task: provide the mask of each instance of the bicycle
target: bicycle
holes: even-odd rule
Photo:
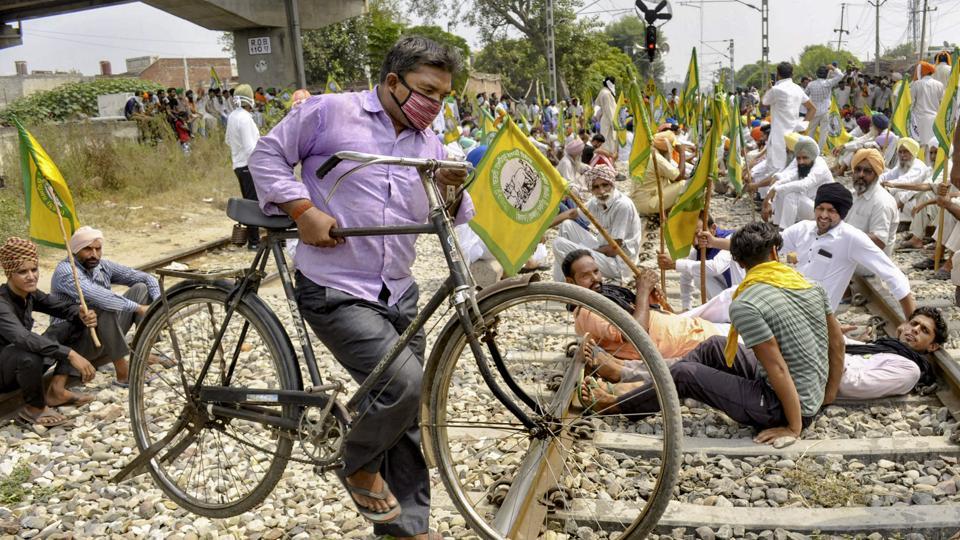
[[[258,226],[268,231],[249,268],[201,275],[189,271],[163,270],[160,276],[186,279],[161,294],[137,330],[130,372],[130,421],[140,454],[116,476],[115,481],[145,467],[161,490],[179,505],[199,515],[219,518],[237,515],[258,505],[273,489],[290,461],[312,466],[319,474],[339,467],[342,441],[349,435],[352,421],[366,412],[357,407],[407,343],[448,300],[443,326],[425,363],[420,417],[424,453],[431,467],[437,467],[450,500],[476,534],[486,538],[534,538],[549,529],[561,531],[571,522],[601,531],[619,531],[621,538],[643,538],[654,526],[670,500],[680,465],[681,425],[679,403],[669,372],[646,333],[625,310],[593,291],[565,283],[539,282],[535,274],[504,280],[478,293],[433,178],[436,170],[446,167],[466,169],[466,163],[340,152],[317,169],[321,179],[343,160],[361,163],[338,178],[329,195],[351,173],[368,166],[410,166],[418,169],[429,207],[429,224],[340,229],[331,233],[342,237],[430,233],[438,237],[450,273],[388,354],[344,404],[338,398],[346,392],[343,382],[323,380],[308,331],[299,315],[281,241],[298,236],[291,219],[261,214],[256,202],[231,198],[226,213],[241,224]],[[648,371],[647,381],[656,391],[662,411],[631,422],[600,410],[582,416],[570,403],[580,387],[584,367],[583,346],[574,341],[576,317],[592,313],[621,332],[625,347],[633,347]],[[299,355],[277,314],[257,294],[271,254],[274,258],[300,346]],[[174,359],[173,369],[149,362],[152,354]],[[640,459],[626,456],[640,441]],[[310,382],[305,386],[301,366],[305,366]]]

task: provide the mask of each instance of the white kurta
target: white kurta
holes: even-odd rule
[[[922,145],[934,137],[933,126],[944,92],[944,85],[930,76],[926,76],[912,83],[910,88],[913,105],[912,112],[912,117],[917,127],[918,139]]]
[[[600,133],[605,137],[605,142],[602,148],[609,151],[612,156],[617,153],[618,143],[617,145],[614,123],[617,113],[616,98],[608,88],[604,87],[599,93],[596,101],[597,113],[597,118],[600,124]]]
[[[804,90],[790,79],[781,79],[763,95],[763,104],[770,106],[772,122],[768,141],[767,158],[771,165],[778,170],[784,168],[787,164],[787,154],[784,136],[789,133],[796,131],[799,125],[799,110],[801,105],[809,100]]]
[[[774,209],[774,221],[782,230],[801,220],[814,219],[813,209],[817,189],[824,184],[833,182],[834,178],[825,159],[818,156],[806,177],[800,179],[796,159],[783,171],[775,175],[775,182],[771,187],[776,193],[773,203]]]

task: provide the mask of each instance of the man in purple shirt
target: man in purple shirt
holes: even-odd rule
[[[418,289],[410,271],[415,255],[415,236],[334,238],[329,234],[334,227],[364,227],[426,223],[429,204],[415,168],[372,165],[348,177],[333,191],[337,178],[355,165],[344,161],[321,181],[316,175],[317,167],[336,152],[349,151],[419,158],[446,158],[442,144],[429,127],[441,110],[443,98],[451,92],[452,76],[462,63],[456,53],[428,39],[414,36],[399,40],[386,55],[377,88],[370,92],[315,95],[293,110],[266,136],[261,138],[248,162],[264,213],[286,212],[298,225],[300,242],[295,258],[297,299],[302,315],[320,339],[358,382],[362,382],[416,316]],[[374,534],[406,538],[428,539],[430,479],[421,449],[417,418],[426,338],[421,331],[374,387],[370,398],[358,408],[358,418],[344,445],[345,467],[338,473],[360,512],[374,524]],[[460,224],[473,216],[473,205],[466,195],[462,201],[448,201]],[[463,171],[439,170],[436,177],[442,186],[460,186],[467,176]],[[293,167],[302,163],[302,183],[295,178]]]

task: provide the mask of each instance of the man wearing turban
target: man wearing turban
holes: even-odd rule
[[[934,137],[933,126],[945,89],[944,85],[933,77],[935,70],[934,66],[926,62],[921,62],[919,70],[921,75],[919,79],[912,82],[910,86],[912,101],[911,119],[916,123],[918,140],[927,141]]]
[[[615,187],[616,171],[608,165],[598,164],[587,170],[584,176],[590,186],[593,197],[587,204],[587,209],[626,253],[631,258],[636,259],[640,247],[642,228],[642,222],[631,200]],[[608,244],[601,235],[585,229],[576,224],[575,219],[578,215],[578,210],[574,208],[558,214],[552,225],[559,225],[559,234],[552,244],[555,256],[554,280],[560,282],[564,281],[561,263],[569,252],[579,249],[589,249],[605,279],[624,284],[632,274],[625,262],[617,255],[614,247]]]
[[[102,232],[85,225],[77,229],[71,238],[68,247],[74,255],[79,284],[89,308],[97,313],[99,322],[98,331],[101,347],[97,349],[86,336],[77,347],[90,361],[99,366],[109,361],[113,363],[116,371],[115,385],[126,387],[128,383],[128,365],[127,358],[129,351],[125,337],[134,322],[141,320],[151,302],[159,298],[160,292],[157,280],[151,275],[102,258],[104,239]],[[67,302],[78,302],[74,275],[68,258],[57,264],[51,280],[51,295],[56,299]],[[129,287],[123,295],[115,293],[111,290],[112,285],[123,285]],[[163,363],[169,365],[172,360],[163,359]]]
[[[794,147],[795,158],[787,168],[774,176],[774,183],[764,199],[763,214],[768,221],[772,217],[772,221],[783,230],[800,220],[813,219],[814,198],[819,186],[835,181],[827,163],[820,155],[819,145],[811,138],[806,136],[800,136]]]
[[[587,200],[591,196],[589,188],[585,183],[580,172],[583,166],[581,158],[585,144],[580,138],[572,137],[564,146],[564,154],[557,166],[557,170],[560,174],[570,185],[583,200]]]
[[[90,362],[68,345],[77,341],[87,328],[97,326],[97,316],[93,310],[83,310],[76,302],[59,300],[37,289],[39,275],[37,246],[28,240],[11,237],[0,247],[0,261],[7,280],[0,288],[0,392],[8,392],[20,388],[26,406],[18,413],[20,419],[27,423],[49,427],[65,424],[69,420],[51,407],[60,406],[78,406],[92,401],[92,396],[73,393],[65,388],[70,374],[79,374],[84,382],[89,382],[95,375],[95,369]],[[41,335],[32,331],[34,310],[63,320],[52,325]],[[55,366],[49,385],[44,391],[43,374],[51,366]]]
[[[831,309],[836,310],[858,266],[862,266],[880,278],[894,297],[898,299],[907,318],[917,308],[910,290],[909,281],[903,273],[867,234],[845,221],[853,213],[854,199],[849,190],[839,183],[833,182],[819,186],[815,200],[815,221],[801,221],[783,231],[783,246],[780,252],[782,258],[791,259],[793,255],[797,260],[796,267],[807,279],[822,286],[826,290]]]
[[[912,212],[918,205],[933,199],[930,182],[931,169],[917,156],[921,151],[919,143],[911,138],[905,137],[898,140],[897,148],[898,165],[882,174],[880,178],[881,185],[889,190],[894,197],[900,211],[899,222],[910,224],[910,237],[901,243],[901,247],[915,249],[922,248],[927,227],[932,226],[937,211],[926,204],[917,213]]]
[[[896,199],[879,184],[879,178],[885,171],[884,159],[879,150],[872,148],[865,148],[857,151],[852,160],[852,179],[855,190],[853,206],[847,219],[848,223],[866,233],[875,244],[889,256],[892,256],[900,214]]]
[[[648,163],[642,183],[634,183],[631,196],[638,213],[647,216],[659,214],[659,202],[657,189],[658,173],[663,195],[663,208],[666,213],[674,205],[684,187],[684,177],[683,172],[676,162],[672,159],[673,150],[677,140],[675,133],[671,131],[663,131],[656,134],[653,139],[654,150]],[[654,165],[656,159],[656,170]]]
[[[870,123],[869,127],[864,134],[856,137],[834,151],[838,156],[836,176],[843,176],[851,166],[851,162],[855,153],[861,149],[870,146],[876,146],[876,141],[879,135],[889,128],[889,119],[884,115],[880,113],[876,113],[869,118]],[[857,122],[862,122],[865,117],[861,117]]]

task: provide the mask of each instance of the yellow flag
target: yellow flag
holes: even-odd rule
[[[629,174],[635,181],[642,182],[645,176],[648,163],[651,156],[653,134],[646,108],[643,101],[639,96],[639,91],[635,82],[628,88],[634,120],[634,139],[629,158]]]
[[[449,144],[458,140],[459,140],[460,135],[458,131],[451,103],[447,102],[443,105],[444,115],[444,123],[445,127],[444,140],[444,144]]]
[[[911,129],[911,118],[912,98],[909,84],[901,84],[896,99],[894,111],[891,119],[890,126],[891,130],[899,137],[914,137]]]
[[[211,77],[211,88],[225,89],[213,66],[212,65],[210,69]]]
[[[621,92],[618,97],[616,104],[616,107],[613,118],[613,125],[614,127],[618,145],[622,147],[626,145],[627,141],[627,131],[620,121],[620,113],[625,104],[625,95]]]
[[[728,120],[728,137],[730,141],[730,146],[727,159],[727,171],[728,179],[735,189],[738,196],[742,191],[743,185],[742,172],[743,174],[744,160],[741,151],[743,147],[741,117],[739,96],[734,98],[734,108]]]
[[[848,133],[843,122],[835,96],[831,96],[831,104],[827,126],[829,129],[827,140],[827,147],[831,150],[842,146],[851,140],[852,136]]]
[[[532,254],[543,234],[549,226],[566,191],[567,184],[546,158],[523,134],[509,116],[475,170],[475,178],[468,188],[477,214],[470,222],[470,226],[481,238],[500,263],[507,275],[514,275]]]
[[[705,193],[708,186],[708,178],[716,176],[718,168],[717,157],[717,150],[721,134],[718,123],[714,122],[709,131],[698,163],[692,177],[687,184],[684,190],[671,210],[664,228],[665,244],[673,259],[677,260],[688,255],[694,236],[698,229],[698,222],[705,203]],[[715,103],[714,108],[715,116],[719,115],[719,105]]]
[[[325,87],[324,92],[325,94],[332,93],[338,93],[342,92],[340,85],[334,80],[332,74],[328,74],[328,78]]]
[[[25,204],[30,238],[39,244],[52,247],[65,248],[65,240],[62,234],[55,204],[59,206],[67,236],[71,236],[79,225],[71,193],[59,170],[37,141],[18,121],[13,119],[18,131]]]
[[[955,99],[960,81],[960,71],[957,67],[957,62],[954,62],[949,80],[948,80],[933,127],[934,134],[938,141],[940,148],[944,149],[945,153],[949,155],[952,138],[956,120],[954,116]],[[954,59],[958,51],[955,48]],[[920,141],[924,143],[927,141]]]

